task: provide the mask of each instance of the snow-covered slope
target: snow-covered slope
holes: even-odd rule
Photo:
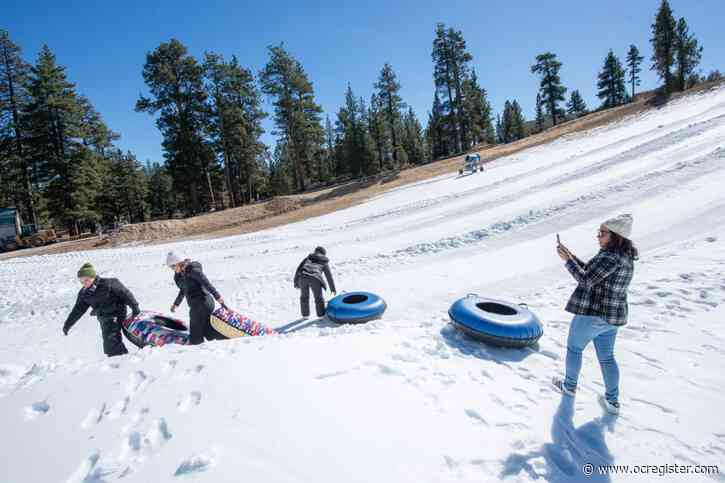
[[[1,261],[0,265],[0,421],[3,482],[198,481],[307,482],[590,481],[725,481],[725,375],[725,88],[674,101],[662,108],[495,161],[485,172],[460,178],[454,174],[393,190],[360,206],[273,230],[225,239]],[[292,273],[302,257],[318,244],[327,247],[340,289],[377,291],[390,305],[383,320],[357,327],[333,327],[320,321],[292,324],[285,335],[140,351],[111,361],[102,357],[98,322],[86,315],[65,338],[60,329],[79,287],[74,274],[83,261],[91,261],[103,275],[121,278],[147,309],[168,310],[176,292],[163,257],[170,248],[198,260],[229,304],[272,326],[287,326],[298,317],[298,295],[292,286]],[[554,251],[555,233],[583,259],[596,253],[596,231],[602,219],[628,211],[635,216],[634,238],[642,250],[631,292],[631,323],[619,332],[616,352],[622,373],[622,416],[605,416],[595,397],[603,388],[593,349],[586,351],[580,391],[575,401],[551,391],[549,380],[563,369],[569,315],[562,309],[574,285]],[[514,350],[489,347],[462,336],[448,324],[447,309],[455,299],[470,292],[527,303],[545,323],[545,333],[536,349]],[[585,465],[720,465],[720,475],[583,475]]]

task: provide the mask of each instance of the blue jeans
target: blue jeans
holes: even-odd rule
[[[567,389],[575,391],[582,364],[582,353],[590,341],[593,340],[605,385],[605,397],[609,402],[618,402],[619,369],[614,356],[614,346],[618,328],[609,324],[600,317],[592,316],[576,315],[571,322],[567,344],[566,367],[566,375],[564,383]]]

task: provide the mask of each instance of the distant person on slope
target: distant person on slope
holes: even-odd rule
[[[303,318],[307,318],[310,314],[309,299],[309,293],[311,289],[314,296],[316,308],[316,313],[318,317],[323,317],[326,312],[325,301],[321,290],[329,288],[325,282],[325,278],[334,297],[336,294],[336,290],[325,248],[318,246],[313,253],[309,254],[299,265],[295,273],[294,280],[294,287],[301,290],[300,301],[301,313]]]
[[[204,274],[200,263],[189,259],[183,259],[174,252],[169,252],[166,259],[166,265],[174,271],[174,281],[179,289],[179,293],[171,307],[171,311],[175,312],[185,297],[189,307],[190,329],[190,344],[201,344],[205,338],[208,340],[221,339],[210,325],[210,316],[215,307],[214,300],[224,306],[224,300]]]
[[[566,375],[564,379],[554,378],[553,383],[564,395],[574,396],[582,363],[582,353],[590,341],[593,341],[605,384],[605,395],[599,399],[608,412],[615,414],[619,413],[619,369],[614,356],[614,346],[618,328],[627,323],[628,311],[627,291],[633,276],[634,261],[638,259],[638,251],[630,239],[634,219],[628,214],[623,214],[602,223],[597,234],[600,247],[598,254],[586,264],[577,258],[561,242],[557,246],[557,253],[566,263],[566,267],[578,284],[566,307],[567,311],[575,314],[570,326],[567,344]]]
[[[103,350],[108,357],[126,354],[127,350],[123,342],[121,332],[121,323],[126,317],[126,306],[130,307],[134,317],[140,313],[138,303],[131,292],[117,278],[102,278],[98,276],[93,266],[89,263],[85,263],[77,273],[78,278],[83,287],[79,291],[76,302],[63,327],[63,333],[67,336],[70,329],[84,314],[89,307],[93,308],[91,315],[96,315],[100,323],[103,341]]]

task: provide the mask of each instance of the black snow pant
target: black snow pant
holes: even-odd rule
[[[121,325],[122,317],[102,316],[98,316],[102,334],[103,344],[103,352],[109,357],[127,354],[128,352],[122,340]]]
[[[210,321],[210,317],[215,307],[215,303],[213,298],[208,294],[203,297],[195,297],[187,300],[189,307],[190,329],[190,344],[195,345],[203,343],[205,338],[208,340],[222,339],[223,337],[212,328]]]
[[[323,317],[325,314],[325,301],[323,295],[323,288],[321,282],[315,278],[302,275],[300,278],[300,286],[301,292],[300,301],[301,313],[303,317],[308,317],[310,314],[309,301],[309,292],[312,291],[314,297],[316,308],[317,317]]]

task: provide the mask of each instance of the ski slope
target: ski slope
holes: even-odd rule
[[[453,174],[395,189],[356,207],[268,231],[222,239],[15,259],[0,262],[0,382],[1,482],[55,482],[248,481],[252,482],[725,481],[725,253],[725,87],[679,99],[658,109],[496,160],[482,173],[460,177]],[[65,338],[60,329],[80,287],[74,274],[83,262],[91,261],[102,276],[120,277],[146,309],[167,311],[176,294],[171,272],[162,264],[169,249],[200,261],[227,303],[261,321],[288,329],[280,337],[213,342],[202,346],[147,349],[109,360],[102,355],[98,322],[87,314]],[[593,348],[587,349],[577,399],[563,398],[550,388],[550,377],[562,373],[570,315],[562,310],[575,285],[555,253],[555,234],[583,260],[597,253],[596,232],[601,221],[623,211],[634,214],[634,238],[642,253],[631,289],[631,323],[619,331],[616,353],[621,371],[622,415],[605,415],[596,398],[604,389]],[[298,322],[298,292],[292,288],[292,273],[301,259],[317,245],[326,246],[339,289],[379,292],[390,305],[384,319],[361,326],[336,327],[321,321]],[[546,331],[536,349],[493,349],[464,337],[448,324],[447,309],[454,300],[470,292],[527,304],[543,320]],[[720,474],[583,475],[583,465],[720,465]]]

